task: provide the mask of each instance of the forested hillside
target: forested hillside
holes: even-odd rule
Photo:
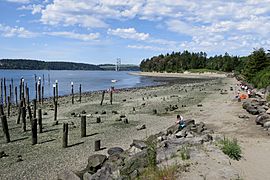
[[[187,70],[202,69],[213,70],[227,72],[234,72],[237,74],[241,75],[247,79],[247,81],[253,83],[257,87],[265,87],[270,84],[270,54],[268,50],[268,54],[264,49],[260,48],[260,49],[255,50],[248,56],[241,57],[237,56],[232,56],[227,53],[218,56],[208,57],[205,52],[200,52],[196,53],[187,51],[179,52],[173,52],[170,54],[155,56],[149,59],[146,59],[141,62],[140,67],[142,71],[146,71],[165,72],[182,72]]]
[[[4,59],[0,60],[0,69],[18,69],[37,70],[103,70],[98,66],[90,64],[79,63],[67,62],[48,62],[35,60],[15,59]]]

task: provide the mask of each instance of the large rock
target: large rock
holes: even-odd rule
[[[66,170],[64,171],[59,174],[58,175],[57,180],[80,180],[80,178],[72,171]]]
[[[195,120],[191,119],[187,119],[186,121],[185,119],[185,124],[186,126],[195,125]]]
[[[91,156],[88,159],[88,164],[86,168],[87,171],[92,174],[93,173],[97,172],[97,170],[101,168],[103,164],[107,159],[107,156],[105,155],[99,154],[95,154]]]
[[[124,150],[120,147],[113,147],[109,149],[108,150],[107,152],[109,155],[113,155],[122,153]]]
[[[146,129],[146,125],[144,124],[143,125],[139,125],[135,128],[139,131],[140,130]]]
[[[128,158],[125,162],[125,164],[120,170],[120,175],[125,177],[130,178],[130,177],[134,171],[139,171],[148,166],[147,150],[146,149],[136,154],[129,159]]]
[[[131,147],[134,146],[137,148],[142,150],[147,148],[147,147],[146,143],[142,140],[133,140],[133,143],[130,145]]]
[[[173,125],[168,128],[167,127],[166,134],[166,135],[173,134],[175,134],[178,130],[179,126],[180,125],[176,124],[174,125]]]
[[[96,173],[92,175],[88,173],[85,173],[83,177],[83,180],[113,180],[112,173],[110,167],[106,166],[104,167],[103,167],[96,172]]]
[[[205,129],[205,124],[202,122],[200,122],[197,126],[197,133],[202,133]]]
[[[250,107],[249,107],[246,109],[248,113],[252,114],[253,115],[258,115],[259,113],[258,109],[252,106]]]
[[[263,124],[264,129],[265,128],[270,128],[270,120],[266,122]]]
[[[270,109],[269,109],[265,112],[268,114],[270,114]]]
[[[263,126],[265,122],[270,121],[270,115],[266,114],[261,114],[257,116],[255,121],[257,125],[262,125]]]
[[[186,137],[187,133],[186,130],[182,130],[180,131],[175,134],[176,138],[181,138],[184,137],[182,138]]]

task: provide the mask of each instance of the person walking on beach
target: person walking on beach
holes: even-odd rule
[[[185,127],[185,125],[184,118],[182,116],[178,115],[177,114],[177,119],[176,123],[180,125],[179,126],[178,129],[181,130]]]

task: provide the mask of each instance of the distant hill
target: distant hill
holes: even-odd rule
[[[0,62],[0,69],[15,69],[34,70],[104,70],[99,67],[100,66],[95,65],[82,63],[64,62],[48,62],[36,60],[18,59],[1,59]]]
[[[140,71],[140,67],[136,65],[128,64],[121,64],[120,69],[120,71]],[[115,64],[102,64],[98,65],[98,66],[104,70],[115,70]]]

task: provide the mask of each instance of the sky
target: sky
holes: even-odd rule
[[[210,56],[227,52],[232,55],[249,55],[254,49],[262,47],[269,50],[270,42],[270,0],[163,0],[41,0],[0,0],[0,58],[16,58],[35,59],[49,61],[64,61],[81,62],[93,64],[110,63],[115,63],[118,57],[125,64],[139,64],[142,60],[156,55],[186,50],[194,52],[204,51]]]

